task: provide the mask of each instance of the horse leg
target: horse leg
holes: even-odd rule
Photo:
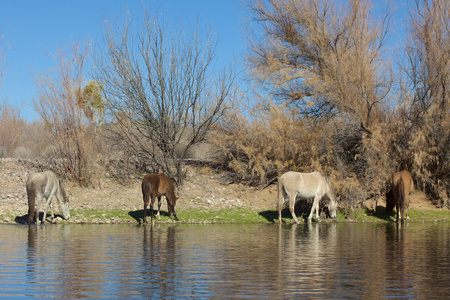
[[[316,214],[316,219],[319,220],[319,209],[320,199],[319,199],[316,204],[315,212]],[[315,200],[314,202],[316,202]]]
[[[311,222],[314,212],[316,212],[316,218],[318,221],[319,217],[318,211],[319,205],[319,203],[322,196],[320,196],[316,195],[314,199],[310,214],[308,218],[308,222]]]
[[[51,201],[55,193],[55,191],[52,191],[49,196],[46,200],[46,204],[44,209],[44,213],[42,222],[45,223],[46,221],[46,215],[48,211],[50,205],[51,207],[52,218],[54,217],[53,212],[53,206]]]
[[[160,216],[161,200],[161,196],[158,196],[158,205],[157,216],[157,220],[160,221]]]
[[[407,195],[405,193],[405,198],[406,214],[406,220],[409,220],[409,203]]]
[[[399,220],[399,208],[400,208],[399,206],[398,199],[395,200],[397,200],[395,205],[396,209],[396,222],[400,221]]]
[[[153,192],[152,192],[150,204],[150,208],[151,220],[151,225],[154,225],[154,213],[153,208],[156,196]]]
[[[52,224],[54,220],[54,215],[53,202],[50,202],[49,206],[50,206],[51,216]]]
[[[49,199],[51,198],[47,198],[46,200],[45,198],[45,204],[43,212],[43,216],[42,221],[43,224],[46,223],[46,216],[48,209],[50,200],[49,202]]]
[[[278,221],[281,225],[282,221],[282,211],[284,204],[285,198],[285,194],[282,183],[280,182],[278,182],[278,199],[277,203],[278,217]]]
[[[295,223],[299,224],[299,222],[295,213],[295,206],[296,194],[288,193],[286,191],[287,196],[289,200],[289,208],[292,216],[295,222]]]
[[[36,205],[35,216],[34,216],[36,220],[36,225],[39,225],[40,221],[39,216],[41,205],[43,199],[41,195],[36,195]]]
[[[143,196],[144,208],[143,224],[147,223],[146,215],[147,213],[147,208],[149,204],[149,195],[148,186],[146,186],[143,182],[142,189]]]

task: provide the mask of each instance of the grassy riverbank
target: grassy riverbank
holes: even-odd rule
[[[277,222],[278,214],[276,210],[270,210],[256,211],[246,207],[238,208],[217,210],[188,208],[178,210],[179,223],[207,224],[222,223],[272,223]],[[79,209],[71,211],[71,219],[67,221],[60,218],[57,219],[56,223],[67,224],[81,224],[85,223],[106,224],[137,224],[142,223],[143,214],[143,210],[132,211],[117,209]],[[388,214],[382,210],[375,213],[367,209],[355,209],[355,210],[338,211],[336,219],[322,218],[320,222],[360,222],[383,223],[395,221],[395,212]],[[410,210],[410,218],[409,222],[446,222],[450,221],[450,212],[447,210]],[[27,218],[26,214],[19,214],[13,211],[0,212],[0,223],[10,223],[23,224],[27,222]],[[155,222],[168,223],[176,223],[173,217],[169,217],[165,211],[161,211],[161,220]],[[293,223],[293,220],[288,210],[283,210],[283,219],[284,223]],[[304,221],[308,217],[305,215],[298,218]]]
[[[203,166],[188,165],[186,169],[186,177],[184,188],[179,192],[176,211],[181,223],[269,223],[277,222],[278,216],[276,209],[277,188],[275,184],[259,189],[239,183],[231,183],[227,174],[222,171]],[[69,197],[71,217],[67,222],[59,218],[56,223],[84,223],[113,224],[120,223],[139,224],[143,217],[143,207],[141,187],[141,179],[137,177],[129,180],[126,185],[121,184],[115,180],[104,175],[99,180],[95,187],[83,188],[72,182],[64,182],[66,192]],[[0,161],[0,181],[2,188],[0,192],[0,223],[15,224],[27,223],[28,202],[25,187],[25,183],[29,174],[40,169],[31,161],[20,161],[16,159],[5,159]],[[335,220],[322,218],[322,222],[394,222],[395,214],[386,215],[384,209],[385,201],[382,195],[378,200],[365,201],[360,208],[353,210],[343,210],[347,206],[342,205]],[[410,197],[410,222],[445,222],[450,220],[450,210],[436,208],[422,191],[415,191]],[[163,196],[160,222],[167,223],[177,222],[172,217],[168,218],[166,201]],[[304,202],[298,207],[308,213],[313,201],[299,200]],[[286,208],[283,212],[283,219],[285,223],[294,223],[289,211]],[[372,213],[367,207],[373,208],[377,206],[377,213]],[[55,211],[59,211],[58,203],[54,199]],[[307,215],[302,215],[300,220],[304,221]]]

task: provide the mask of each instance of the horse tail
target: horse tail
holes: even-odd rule
[[[398,200],[399,208],[403,214],[403,211],[405,203],[405,189],[404,182],[402,177],[401,176],[397,183],[398,193]]]
[[[149,196],[149,191],[150,187],[149,180],[145,180],[147,179],[145,177],[144,180],[142,182],[142,191],[144,204],[148,202]],[[146,201],[147,199],[147,202]]]
[[[284,201],[284,186],[282,182],[282,179],[281,181],[279,177],[278,179],[277,185],[278,187],[278,196],[277,207],[278,211],[281,211],[283,209]]]
[[[152,186],[151,177],[148,176],[150,175],[146,175],[143,179],[142,184],[142,188],[143,200],[146,205],[150,204],[149,203],[149,200],[152,193],[152,190],[156,187]]]
[[[34,222],[35,212],[36,193],[35,184],[31,183],[27,183],[26,188],[27,192],[28,204],[28,223],[29,225]]]

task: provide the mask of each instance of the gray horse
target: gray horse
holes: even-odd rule
[[[42,200],[45,199],[46,201],[42,223],[46,223],[46,216],[49,206],[51,207],[51,217],[54,218],[53,210],[53,206],[51,202],[53,196],[56,196],[62,217],[67,220],[70,218],[69,205],[68,196],[67,198],[62,184],[53,171],[46,171],[44,172],[34,173],[29,176],[27,180],[26,187],[28,199],[28,204],[29,208],[28,213],[28,224],[34,223],[34,219],[38,225],[39,223],[39,213]]]
[[[307,199],[314,197],[314,200],[310,214],[307,221],[310,222],[315,211],[316,213],[316,218],[319,219],[319,202],[324,195],[327,195],[330,200],[328,207],[329,213],[332,218],[336,218],[337,202],[336,197],[333,189],[328,179],[323,176],[318,172],[304,173],[289,171],[278,178],[278,201],[277,205],[278,211],[278,219],[280,224],[282,222],[281,213],[285,201],[289,199],[289,208],[295,222],[299,223],[294,211],[296,197],[298,196],[302,198]]]

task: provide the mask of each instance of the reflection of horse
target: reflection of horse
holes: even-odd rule
[[[409,201],[408,196],[414,189],[414,183],[411,175],[408,171],[404,170],[393,174],[392,178],[391,187],[390,191],[386,195],[386,211],[391,212],[395,206],[397,211],[396,220],[398,222],[400,214],[400,220],[403,221],[404,217],[404,212],[406,208],[406,219],[409,219],[408,212],[409,214]]]
[[[164,195],[166,197],[169,216],[173,214],[175,219],[175,220],[179,221],[175,212],[175,207],[177,199],[178,199],[175,195],[174,187],[168,176],[162,173],[158,174],[149,174],[145,176],[142,181],[142,189],[144,205],[144,215],[143,222],[147,224],[146,215],[147,207],[150,203],[151,222],[153,225],[153,207],[156,196],[158,199],[158,208],[157,215],[158,221],[160,218],[161,196]],[[151,197],[151,202],[149,201],[149,197]]]
[[[53,196],[55,195],[57,199],[62,217],[66,220],[70,218],[69,205],[68,196],[67,198],[62,184],[57,177],[56,174],[51,171],[46,171],[44,172],[34,173],[29,176],[27,180],[26,187],[28,199],[28,204],[29,208],[28,213],[28,224],[30,224],[36,220],[36,223],[39,224],[39,213],[42,200],[46,198],[46,203],[42,223],[46,223],[46,216],[49,206],[51,207],[51,216],[53,221],[54,215],[53,210],[53,206],[51,202]]]
[[[306,173],[302,173],[289,171],[283,174],[278,180],[278,201],[277,205],[278,211],[278,219],[280,223],[282,222],[281,215],[282,208],[287,196],[289,203],[289,209],[296,223],[299,223],[294,211],[296,196],[307,199],[314,197],[314,200],[310,214],[307,221],[310,222],[315,211],[316,213],[316,218],[319,219],[319,203],[322,197],[326,194],[330,200],[328,207],[329,213],[332,218],[336,218],[337,203],[334,191],[328,179],[323,176],[318,172]]]

